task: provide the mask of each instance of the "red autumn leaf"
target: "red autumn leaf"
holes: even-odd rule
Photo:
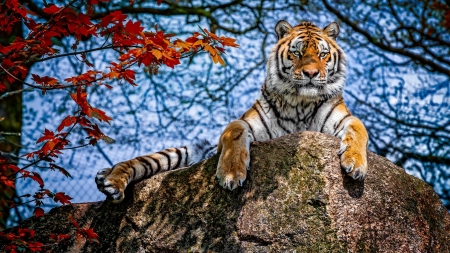
[[[53,198],[55,202],[61,202],[62,205],[69,204],[71,204],[70,200],[72,199],[71,197],[67,195],[63,192],[59,192],[55,194],[54,198]]]
[[[127,70],[124,71],[124,76],[129,77],[127,78],[135,79],[135,71],[127,69]]]
[[[52,6],[44,8],[43,11],[46,13],[51,15],[56,13],[63,8],[61,7],[57,7],[56,5],[52,5]]]
[[[15,172],[20,171],[20,168],[17,166],[12,164],[8,164],[8,168]]]
[[[223,36],[219,39],[221,39],[220,42],[223,46],[225,46],[238,47],[239,45],[235,43],[236,39],[224,37]]]
[[[53,151],[56,145],[56,143],[52,141],[48,141],[42,146],[43,147],[39,150],[42,151],[43,155],[46,155],[52,151]]]
[[[14,181],[9,178],[10,177],[4,176],[0,176],[0,185],[5,185],[10,187],[15,188],[15,184]]]
[[[98,234],[94,232],[95,231],[91,228],[89,229],[80,229],[81,234],[87,239],[91,242],[93,241],[99,243],[98,238]]]
[[[88,102],[87,101],[87,93],[85,92],[76,92],[78,93],[74,93],[70,94],[71,98],[80,106],[83,112],[84,113],[90,117],[91,117],[91,113]]]
[[[38,207],[36,207],[33,213],[34,213],[34,214],[36,218],[39,217],[44,216],[44,210],[42,208]]]
[[[64,176],[72,178],[72,177],[69,172],[68,172],[63,168],[53,163],[50,163],[50,169],[55,170],[53,169],[58,169]]]
[[[158,60],[161,59],[162,55],[161,51],[156,49],[152,49],[151,52]]]
[[[31,230],[27,228],[18,228],[18,232],[17,233],[20,237],[25,238],[30,238],[30,239],[34,237],[35,233],[35,231],[33,230]]]
[[[109,121],[113,119],[108,116],[107,116],[105,112],[99,109],[95,108],[91,108],[91,116],[98,119],[98,120],[103,121],[104,121],[109,124]]]
[[[38,184],[39,182],[40,187],[44,187],[44,183],[43,180],[40,175],[36,172],[32,172],[27,176],[29,177],[33,180],[37,182]]]
[[[162,2],[162,0],[157,0],[157,3],[159,6]]]
[[[8,58],[6,58],[2,60],[2,66],[7,69],[13,67],[15,64]],[[5,51],[4,53],[6,53]]]
[[[140,21],[138,21],[134,23],[130,20],[126,23],[126,29],[127,33],[132,34],[138,34],[143,31],[144,28],[141,26]]]
[[[57,234],[59,235],[54,234],[50,234],[49,236],[53,241],[57,241],[58,242],[64,240],[70,239],[71,236],[67,234]]]
[[[85,25],[87,26],[92,25],[92,24],[91,20],[89,16],[82,13],[78,13],[77,18],[78,19]]]
[[[70,218],[73,224],[78,231],[79,227],[79,226],[75,219],[71,216],[68,218]]]
[[[110,14],[106,16],[102,18],[101,17],[101,22],[97,25],[100,27],[107,27],[111,22],[113,18],[114,17]]]
[[[35,252],[40,251],[38,252],[42,251],[42,246],[43,248],[44,244],[39,242],[28,242],[28,247],[31,252]]]
[[[122,12],[120,11],[115,11],[109,14],[113,17],[112,21],[117,21],[121,22],[125,20],[127,16],[126,14],[122,14]]]
[[[122,54],[118,59],[121,61],[125,61],[130,58],[130,54],[126,53],[128,54]]]
[[[37,83],[43,86],[53,86],[58,83],[58,80],[54,78],[46,76],[42,77],[38,76],[39,75],[32,74],[32,80],[33,80]]]
[[[70,116],[70,115],[66,117],[61,123],[58,127],[57,130],[58,132],[62,132],[60,131],[65,127],[67,127],[73,125],[76,121],[76,117],[74,116]]]
[[[43,141],[53,139],[54,137],[54,132],[47,129],[45,129],[43,134],[44,134],[43,136],[38,139],[36,143],[39,143]]]

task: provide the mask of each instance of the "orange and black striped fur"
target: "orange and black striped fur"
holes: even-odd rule
[[[364,179],[367,173],[367,152],[368,134],[362,122],[351,114],[344,103],[342,95],[346,77],[346,56],[335,40],[339,33],[339,26],[335,22],[322,29],[306,21],[292,28],[286,21],[279,21],[275,29],[279,41],[270,54],[267,66],[267,75],[258,98],[251,108],[238,119],[230,123],[220,137],[216,150],[220,155],[216,173],[220,185],[231,190],[241,186],[245,180],[250,159],[249,152],[250,143],[254,141],[264,141],[291,133],[307,130],[321,132],[338,137],[341,141],[339,154],[342,166],[349,175],[355,179]],[[147,178],[157,173],[189,166],[210,156],[216,147],[204,143],[196,145],[169,149],[116,164],[112,169],[99,170],[96,179],[97,187],[115,202],[121,202],[124,197],[124,190],[130,182]]]

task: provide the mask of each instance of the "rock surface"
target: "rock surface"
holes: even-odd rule
[[[73,215],[82,227],[91,227],[99,235],[100,244],[74,240],[54,248],[53,252],[292,252],[375,252],[450,252],[450,216],[431,187],[422,181],[409,175],[386,159],[370,152],[369,157],[369,174],[364,182],[357,182],[344,175],[340,168],[338,154],[339,143],[338,139],[314,132],[302,132],[262,143],[253,143],[251,149],[251,168],[243,187],[231,192],[220,187],[214,177],[218,156],[188,168],[159,175],[134,185],[127,190],[125,200],[120,204],[105,202],[79,204],[52,209],[40,222],[35,217],[24,221],[20,226],[35,228],[41,237],[53,233],[70,233],[72,225],[66,221],[69,215]]]

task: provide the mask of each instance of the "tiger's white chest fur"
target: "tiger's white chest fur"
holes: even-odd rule
[[[330,122],[335,122],[334,118],[342,116],[340,115],[328,115],[336,103],[342,102],[342,97],[340,94],[332,98],[312,100],[306,98],[302,100],[297,99],[290,102],[277,94],[272,94],[266,90],[264,85],[258,98],[253,107],[258,113],[260,120],[253,122],[243,115],[242,119],[246,119],[251,127],[251,132],[253,133],[254,141],[258,141],[270,139],[282,136],[288,134],[307,130],[312,131],[321,131],[332,135],[336,127],[331,127],[327,125],[327,116],[330,117]]]

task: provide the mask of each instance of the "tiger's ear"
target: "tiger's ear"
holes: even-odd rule
[[[333,22],[331,23],[323,29],[323,32],[329,36],[330,37],[334,39],[336,39],[340,31],[339,26],[336,22]]]
[[[275,31],[277,35],[278,39],[279,40],[284,37],[288,34],[289,34],[292,28],[290,24],[287,21],[281,20],[276,24]]]

